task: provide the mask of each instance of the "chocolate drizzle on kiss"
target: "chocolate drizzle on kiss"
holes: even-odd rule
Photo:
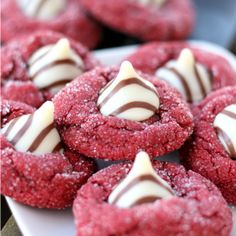
[[[48,0],[40,0],[40,1],[36,8],[34,9],[33,16],[38,16],[40,12],[44,5]],[[32,3],[34,4],[34,1],[33,0],[30,0],[26,1],[24,5],[24,9],[25,9],[29,8]]]
[[[223,145],[227,147],[228,150],[231,157],[236,160],[236,151],[233,144],[231,139],[230,138],[224,130],[220,129],[222,128],[217,127],[215,128],[218,136],[221,141],[222,143],[223,141]]]
[[[221,113],[231,118],[236,120],[236,113],[230,112],[232,111],[225,110],[224,109]]]
[[[65,60],[60,60],[54,61],[44,66],[33,75],[32,74],[32,79],[34,80],[36,76],[37,76],[44,71],[58,65],[73,65],[79,67],[81,70],[82,68],[78,66],[76,62],[70,59],[63,59]]]
[[[170,67],[166,66],[163,68],[169,71],[175,75],[181,83],[184,89],[187,99],[187,100],[189,103],[193,103],[193,97],[191,83],[190,84],[186,81],[188,81],[188,78],[187,78],[181,74],[178,70],[173,67]],[[200,88],[202,97],[205,97],[207,94],[207,89],[204,84],[200,75],[197,68],[196,63],[194,66],[194,74],[196,78]],[[160,79],[165,80],[164,78],[160,77],[159,77]],[[208,74],[210,75],[209,71]]]
[[[45,128],[33,139],[31,144],[29,148],[25,151],[33,152],[37,149],[47,136],[54,128],[55,130],[54,124],[51,124]],[[24,134],[26,134],[30,127],[33,121],[34,117],[34,113],[30,115],[29,115],[25,121],[23,125],[15,135],[8,141],[11,142],[13,146],[17,144],[21,139]],[[11,122],[4,133],[3,131],[3,135],[6,137],[8,136],[20,120],[21,117],[19,117],[11,121]],[[62,143],[60,142],[56,144],[52,152],[57,152],[61,150],[62,148]]]
[[[38,76],[40,76],[43,72],[47,72],[47,70],[49,70],[57,66],[72,66],[79,69],[79,71],[83,72],[83,67],[74,60],[70,58],[65,58],[67,59],[62,59],[54,60],[51,62],[45,65],[36,71],[30,76],[32,80],[36,82]],[[66,84],[70,82],[70,81],[75,78],[68,77],[66,78],[67,77],[58,79],[55,81],[55,79],[52,83],[49,78],[48,80],[50,83],[47,85],[42,86],[42,89],[46,89],[51,90],[57,87],[62,87]],[[52,46],[52,47],[46,50],[46,51],[29,63],[28,68],[33,66],[46,58],[49,53],[51,53],[52,50],[54,46]],[[55,74],[55,78],[58,76],[56,72]],[[68,71],[69,70],[71,69],[68,67]]]
[[[171,189],[164,185],[156,178],[153,175],[149,174],[144,174],[146,175],[142,175],[135,178],[123,189],[117,195],[113,200],[111,203],[112,204],[116,204],[122,196],[132,189],[134,186],[144,181],[148,181],[153,182],[157,184],[161,187],[165,189],[167,191],[172,195],[173,195],[173,193]],[[143,197],[140,198],[131,205],[133,206],[143,203],[147,203],[152,202],[156,200],[161,199],[159,196],[155,196],[149,195],[151,196],[145,195],[147,196]]]
[[[143,82],[134,78],[128,78],[128,79],[120,81],[110,92],[98,105],[98,108],[101,109],[101,107],[105,105],[112,97],[122,89],[127,86],[129,85],[136,84],[148,90],[158,96],[159,96],[156,90],[151,87],[147,85]],[[137,102],[133,102],[127,103],[119,107],[109,114],[114,116],[126,111],[130,109],[137,108],[143,108],[154,112],[157,110],[156,107],[146,102],[140,101],[135,101]],[[101,90],[100,94],[104,92],[109,86],[112,82],[114,80],[112,80]]]

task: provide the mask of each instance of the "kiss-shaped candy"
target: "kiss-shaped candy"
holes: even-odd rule
[[[159,199],[169,198],[174,195],[172,190],[168,183],[164,180],[157,174],[153,168],[148,155],[146,152],[139,152],[137,155],[132,168],[129,173],[122,182],[118,184],[109,196],[108,201],[110,204],[114,204],[122,208],[127,208],[141,204],[147,203],[151,203]]]
[[[40,89],[48,89],[52,94],[56,94],[61,88],[65,86],[65,84],[76,78],[78,76],[83,73],[84,64],[81,58],[74,51],[70,46],[68,39],[63,38],[58,41],[55,45],[48,45],[41,48],[36,51],[31,57],[28,62],[29,68],[28,72],[30,77],[36,86]]]
[[[213,124],[216,130],[219,139],[225,149],[231,157],[232,159],[236,159],[236,104],[233,104],[228,106],[216,116]]]
[[[170,85],[176,88],[185,98],[188,102],[192,103],[201,101],[211,90],[211,78],[210,74],[207,70],[203,65],[196,62],[193,54],[191,50],[186,48],[182,50],[177,60],[172,60],[168,62],[164,67],[159,68],[156,72],[156,76],[160,79],[167,81]]]
[[[116,116],[120,118],[129,120],[138,121],[142,121],[147,119],[154,115],[159,108],[160,103],[159,96],[155,87],[152,83],[140,77],[134,69],[131,63],[126,61],[121,64],[120,70],[116,78],[111,81],[101,90],[99,96],[97,104],[100,111],[103,115],[108,116]]]
[[[13,119],[2,128],[1,133],[5,136],[8,141],[12,143],[16,150],[23,152],[28,152],[32,153],[36,155],[41,155],[47,153],[57,152],[62,151],[62,147],[61,140],[59,134],[57,130],[54,126],[54,107],[53,102],[47,101],[37,110],[33,114],[29,114],[18,117]]]
[[[65,8],[66,4],[66,0],[17,0],[17,3],[18,5],[26,16],[34,18],[41,20],[49,20],[54,18]]]

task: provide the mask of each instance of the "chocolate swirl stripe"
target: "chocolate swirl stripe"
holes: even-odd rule
[[[183,85],[185,93],[186,93],[187,101],[192,102],[192,98],[193,100],[192,96],[191,89],[186,81],[186,78],[177,71],[177,69],[171,67],[171,68],[166,67],[164,68],[170,71],[176,75],[179,80],[180,80],[182,85]]]
[[[16,144],[27,131],[32,123],[34,114],[30,115],[29,115],[24,124],[21,128],[15,135],[11,140],[10,142],[14,145],[16,145]]]
[[[68,59],[63,59],[65,60],[60,60],[54,61],[44,66],[40,69],[34,74],[32,76],[33,81],[38,75],[44,71],[45,71],[55,66],[60,65],[73,65],[79,67],[82,71],[82,69],[74,60]]]
[[[115,95],[115,94],[126,86],[133,84],[136,84],[141,86],[152,92],[156,95],[158,95],[156,90],[147,85],[143,82],[142,81],[137,79],[138,78],[129,78],[125,80],[123,80],[116,85],[110,92],[98,105],[98,107],[99,109],[107,103],[109,99]],[[104,90],[101,91],[104,92],[107,87],[108,89],[108,86],[106,86]]]
[[[52,48],[50,48],[43,53],[37,57],[32,61],[28,64],[30,64],[30,66],[32,66],[42,59],[47,55],[48,55]]]
[[[151,175],[148,174],[146,175],[139,176],[133,179],[125,188],[121,190],[113,200],[111,203],[114,204],[116,204],[122,196],[132,188],[139,183],[144,181],[148,181],[153,182],[159,185],[167,191],[172,194],[173,194],[171,190],[160,182],[158,179]],[[158,199],[158,196],[155,198]]]
[[[197,66],[198,65],[194,64],[194,72],[200,88],[201,92],[204,98],[207,94],[207,92],[202,80],[197,68]]]
[[[5,132],[3,132],[3,134],[6,138],[12,130],[19,119],[19,118],[20,117],[16,118],[12,121],[10,123],[7,128]]]
[[[115,79],[113,79],[109,81],[99,92],[99,94],[102,94],[110,85],[111,84],[112,84]]]
[[[124,112],[130,109],[137,108],[143,108],[147,110],[149,110],[153,112],[156,112],[157,108],[154,106],[146,102],[141,102],[137,101],[139,102],[131,102],[123,105],[119,107],[110,114],[111,115],[116,116],[123,112]]]
[[[231,139],[230,138],[227,134],[227,133],[222,130],[221,128],[217,127],[216,126],[216,131],[221,141],[223,140],[224,143],[228,150],[231,157],[236,159],[236,151],[233,144]]]
[[[47,0],[40,0],[38,4],[37,4],[35,8],[34,6],[33,16],[38,16],[40,12],[43,7],[44,3],[45,4]],[[31,0],[32,1],[27,1],[25,5],[25,9],[30,7],[31,4],[35,4],[35,1]]]
[[[63,150],[63,147],[62,142],[59,142],[54,148],[52,152],[54,152],[52,153],[59,152],[62,148]]]
[[[35,16],[38,16],[39,15],[41,10],[43,7],[43,6],[46,2],[47,1],[49,0],[41,0],[39,4],[35,10]]]
[[[28,151],[33,152],[35,151],[45,138],[50,132],[52,129],[53,131],[54,126],[55,125],[51,124],[50,125],[43,129],[40,133],[35,139],[31,145],[28,149]]]
[[[147,197],[143,197],[132,203],[130,207],[131,207],[142,204],[147,203],[152,203],[156,201],[157,200],[163,199],[161,197],[155,196],[145,196]]]
[[[224,110],[220,113],[227,116],[231,118],[236,120],[236,113],[226,110]]]

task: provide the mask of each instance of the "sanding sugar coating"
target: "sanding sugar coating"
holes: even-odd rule
[[[127,175],[132,166],[132,163],[114,165],[100,171],[93,175],[83,187],[78,191],[77,196],[73,204],[73,211],[75,218],[77,236],[121,235],[134,236],[142,235],[155,236],[177,236],[175,235],[187,236],[191,235],[198,236],[229,236],[232,228],[232,213],[226,202],[217,188],[211,182],[200,175],[191,171],[187,171],[181,166],[176,164],[156,161],[152,163],[158,175],[166,181],[173,189],[175,196],[167,199],[158,200],[152,203],[139,205],[131,208],[120,208],[107,202],[108,197],[117,184]]]
[[[159,6],[152,1],[151,2],[138,0],[121,0],[117,1],[97,0],[81,0],[81,2],[88,12],[94,16],[94,17],[108,26],[116,30],[138,38],[145,41],[163,40],[176,40],[185,38],[192,32],[194,21],[194,12],[191,0],[183,0],[179,1],[173,0],[168,0]]]
[[[155,87],[159,95],[160,101],[160,109],[150,118],[141,122],[123,119],[113,116],[105,116],[101,114],[98,108],[97,103],[99,92],[106,84],[116,76],[118,72],[118,68],[109,67],[111,68],[97,68],[80,76],[59,92],[53,99],[55,107],[55,120],[63,140],[70,148],[90,157],[115,160],[126,160],[133,159],[138,151],[145,150],[151,158],[162,155],[171,151],[178,149],[185,141],[192,132],[192,115],[186,103],[181,99],[179,94],[176,90],[169,87],[166,83],[146,74],[140,74],[141,77],[151,82]]]
[[[49,45],[53,45],[57,44],[62,51],[63,52],[58,51],[58,55],[55,55],[55,59],[52,54],[49,59],[56,61],[57,63],[53,68],[64,66],[67,71],[69,61],[59,60],[60,57],[69,59],[72,58],[77,63],[82,64],[83,69],[79,69],[76,73],[80,73],[91,69],[98,65],[98,61],[93,58],[86,48],[79,43],[69,39],[64,35],[48,31],[39,31],[20,40],[15,40],[5,46],[1,49],[2,57],[1,71],[2,73],[2,97],[6,99],[20,101],[35,107],[39,107],[43,102],[52,98],[53,95],[52,86],[42,86],[42,81],[38,82],[39,78],[35,78],[37,81],[31,78],[34,68],[29,67],[30,58],[41,49],[46,47]],[[71,73],[68,72],[67,77],[61,73],[53,78],[52,79],[54,83],[56,79],[70,79],[73,77]],[[51,72],[46,66],[46,72],[44,69],[44,74]],[[42,70],[38,70],[37,76],[40,77],[39,71],[42,75]],[[66,47],[65,41],[67,42],[68,46]],[[78,57],[74,57],[76,53]],[[69,70],[72,70],[70,66]]]
[[[67,207],[71,205],[78,189],[86,182],[88,177],[92,175],[95,169],[94,163],[81,155],[65,149],[64,154],[56,153],[51,153],[37,156],[32,154],[17,151],[11,143],[2,135],[0,135],[1,149],[0,148],[1,164],[1,194],[8,196],[19,202],[32,206],[42,208],[55,208],[59,209]],[[32,113],[34,109],[22,103],[3,100],[1,107],[1,114],[3,125],[7,122],[14,118],[24,114]]]
[[[2,99],[0,106],[1,120],[1,124],[3,125],[7,123],[11,120],[15,118],[26,114],[30,114],[34,112],[35,110],[36,109],[24,103],[19,102],[15,101],[8,100]]]
[[[78,41],[89,48],[94,48],[97,44],[100,39],[100,27],[90,18],[86,14],[81,6],[80,2],[76,0],[68,0],[64,1],[60,0],[52,1],[53,0],[45,1],[38,0],[37,2],[41,2],[42,4],[39,12],[36,13],[37,15],[35,16],[35,9],[32,9],[36,0],[26,1],[22,0],[18,0],[19,4],[18,6],[17,0],[2,0],[1,3],[2,28],[1,41],[5,43],[17,37],[24,37],[29,34],[38,30],[51,30],[56,32],[61,33]],[[22,10],[22,3],[29,4],[31,5],[27,7],[26,11]],[[52,11],[47,13],[50,9],[48,5],[50,5]],[[50,19],[45,19],[45,17],[50,17]],[[39,6],[36,4],[36,9]],[[56,6],[59,9],[55,9]],[[42,9],[46,7],[46,10]],[[27,16],[27,12],[30,14]],[[54,15],[49,16],[53,13]],[[53,2],[52,6],[51,2]],[[54,2],[58,3],[56,4]]]
[[[191,45],[186,42],[167,42],[161,43],[156,42],[152,43],[149,43],[140,47],[132,54],[127,58],[133,65],[135,68],[140,70],[146,73],[155,74],[158,78],[158,76],[163,77],[163,73],[157,73],[162,68],[166,66],[174,61],[179,58],[183,49],[190,49],[193,55],[198,66],[198,75],[201,76],[201,81],[199,80],[193,88],[193,83],[196,83],[196,81],[192,81],[193,77],[189,83],[186,83],[190,86],[184,86],[185,87],[182,92],[185,96],[189,102],[195,102],[195,104],[199,103],[210,91],[214,91],[223,87],[228,86],[236,85],[236,74],[234,70],[227,60],[221,56],[216,54],[211,53],[200,49]],[[166,78],[171,82],[172,78],[178,82],[179,82],[175,75],[171,74],[171,78]],[[196,99],[191,98],[193,91],[190,89],[197,91]],[[179,88],[183,87],[183,84],[175,87]],[[186,79],[182,78],[181,84]],[[187,91],[186,87],[189,87],[189,92]],[[203,77],[207,77],[205,79],[203,82]],[[188,96],[188,93],[190,93],[191,96]],[[209,78],[211,83],[208,82]],[[182,77],[185,74],[181,74]],[[202,96],[198,95],[202,93]],[[203,84],[199,83],[202,82]]]
[[[229,203],[236,204],[236,187],[235,183],[236,177],[236,161],[230,155],[224,147],[217,135],[217,131],[214,127],[213,124],[217,115],[218,115],[228,106],[236,103],[236,86],[232,87],[226,87],[211,94],[199,104],[199,108],[194,110],[195,115],[195,128],[192,136],[180,150],[182,161],[186,167],[191,169],[199,173],[209,179],[218,186],[224,196]]]

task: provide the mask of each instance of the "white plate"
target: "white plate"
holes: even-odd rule
[[[26,206],[16,202],[9,198],[6,199],[21,231],[24,236],[50,236],[54,235],[61,236],[71,236],[75,235],[75,230],[73,218],[71,211],[71,209],[63,210],[51,210],[39,209]],[[124,47],[101,50],[94,53],[96,57],[102,61],[106,65],[118,64],[122,59],[126,57],[135,50],[136,46],[130,46]],[[211,43],[196,41],[191,41],[192,45],[199,46],[206,50],[220,54],[226,57],[234,68],[236,69],[236,59],[233,54],[222,48],[218,46]],[[234,215],[234,229],[231,236],[236,235],[236,210],[234,207],[233,211]],[[173,160],[177,162],[176,153],[168,154],[168,157],[173,156],[168,160]]]

